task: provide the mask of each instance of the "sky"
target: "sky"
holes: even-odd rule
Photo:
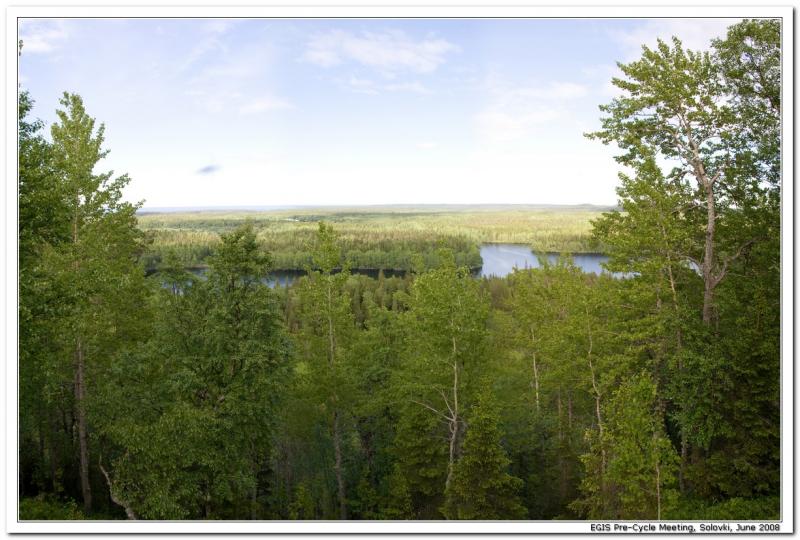
[[[96,170],[130,174],[125,199],[152,207],[404,204],[615,204],[619,165],[613,160],[614,150],[582,135],[600,127],[600,106],[617,95],[610,78],[620,74],[616,63],[638,59],[642,46],[676,34],[689,49],[708,49],[711,38],[723,36],[732,19],[21,19],[18,33],[24,44],[19,63],[19,84],[36,101],[32,114],[51,126],[63,91],[81,94],[88,113],[106,126],[105,148],[111,151]]]

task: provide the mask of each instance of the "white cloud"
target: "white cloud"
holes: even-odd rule
[[[493,106],[489,109],[476,115],[475,119],[479,133],[491,142],[505,142],[522,138],[531,131],[534,126],[547,124],[556,120],[560,117],[560,112],[551,107],[536,105],[526,107],[522,110],[504,110],[497,106]]]
[[[377,84],[371,80],[352,76],[347,79],[339,81],[340,85],[347,89],[357,93],[374,95],[379,93]]]
[[[414,93],[419,94],[432,94],[432,91],[425,86],[418,82],[409,82],[403,83],[388,84],[383,87],[389,91],[398,91]]]
[[[203,57],[210,53],[219,51],[224,53],[228,51],[227,47],[224,40],[225,35],[235,26],[236,21],[221,19],[207,21],[200,27],[201,36],[189,53],[188,56],[179,69],[186,70]]]
[[[438,144],[435,142],[428,141],[424,142],[421,142],[417,144],[417,148],[418,148],[425,151],[432,150],[438,147]]]
[[[611,37],[625,46],[627,57],[619,60],[626,62],[637,59],[641,56],[642,44],[652,48],[656,46],[658,38],[671,44],[672,36],[679,37],[685,49],[700,50],[710,50],[711,38],[724,37],[728,27],[740,22],[740,19],[682,18],[672,18],[668,19],[652,19],[642,20],[638,27],[630,31],[611,31]]]
[[[585,96],[588,92],[586,87],[579,84],[568,82],[552,82],[544,87],[525,87],[513,89],[508,91],[508,96],[526,99],[553,100],[566,100],[578,98]]]
[[[239,110],[240,114],[253,114],[279,110],[283,110],[292,108],[291,104],[284,100],[270,96],[265,96],[250,101],[242,105]]]
[[[487,84],[487,89],[491,97],[488,105],[474,116],[474,122],[479,136],[490,143],[502,143],[522,139],[531,135],[535,129],[564,119],[570,112],[570,103],[587,95],[589,90],[584,86],[576,83],[554,81],[544,85],[515,86],[490,78]]]
[[[22,19],[19,24],[19,36],[23,41],[23,53],[47,53],[56,50],[67,38],[69,34],[65,21],[57,19]]]
[[[457,46],[441,38],[430,37],[420,40],[415,40],[403,32],[395,30],[380,32],[363,32],[358,35],[342,30],[333,30],[311,37],[303,57],[307,61],[325,67],[332,67],[350,60],[377,70],[386,76],[390,76],[397,71],[408,71],[420,73],[428,73],[436,70],[445,60],[447,54],[459,50]]]
[[[385,92],[405,92],[424,95],[428,95],[433,93],[430,89],[418,82],[399,82],[387,83],[377,82],[374,80],[352,76],[346,79],[341,79],[337,80],[338,84],[342,87],[350,91],[363,94],[376,95]]]
[[[196,106],[209,113],[218,113],[223,111],[232,110],[245,114],[288,108],[289,103],[273,94],[274,82],[279,75],[274,74],[275,53],[271,44],[267,42],[260,42],[239,50],[235,54],[210,55],[192,67],[190,76],[185,79],[186,93]],[[223,32],[223,27],[212,27],[212,32]]]

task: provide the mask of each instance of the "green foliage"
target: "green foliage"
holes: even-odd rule
[[[780,23],[747,20],[736,25],[706,53],[687,52],[677,39],[643,51],[642,59],[620,66],[624,76],[614,82],[625,93],[604,108],[603,128],[592,136],[622,149],[618,212],[511,207],[347,209],[141,215],[120,196],[128,178],[100,171],[104,134],[76,95],[64,94],[50,144],[42,135],[43,123],[29,119],[33,101],[24,93],[19,98],[20,228],[20,518],[27,519],[141,518],[146,519],[775,519],[779,516],[780,462]],[[480,264],[478,243],[503,241],[562,251],[608,250],[609,268],[625,278],[584,274],[566,258],[502,278],[476,279],[470,271]],[[267,277],[273,269],[302,268],[308,275],[270,289]],[[81,512],[74,502],[92,492],[95,508]],[[351,268],[387,269],[374,277],[350,273]],[[714,203],[714,233],[709,236],[710,196]],[[193,264],[207,267],[202,276],[186,271]]]
[[[407,482],[399,467],[395,466],[393,473],[388,479],[388,492],[385,501],[382,506],[380,518],[391,520],[403,520],[414,519],[413,511],[411,493]]]
[[[507,472],[511,462],[501,445],[501,435],[498,424],[499,420],[489,391],[483,391],[478,398],[478,403],[471,410],[468,427],[461,456],[454,470],[453,480],[446,495],[446,501],[443,513],[450,519],[475,520],[525,519],[528,513],[522,505],[517,494],[522,485],[522,481]]]
[[[573,504],[591,519],[661,519],[673,504],[676,496],[675,486],[677,457],[671,443],[665,436],[662,417],[658,410],[656,388],[648,374],[639,374],[622,382],[605,409],[604,422],[598,429],[586,432],[591,447],[583,459],[587,472],[582,484],[583,498]]]
[[[312,263],[312,252],[317,232],[316,222],[321,219],[336,226],[338,240],[350,268],[412,270],[415,256],[419,256],[425,269],[440,266],[439,251],[443,247],[454,252],[457,265],[474,269],[481,266],[479,243],[525,243],[542,252],[596,252],[601,248],[592,238],[590,220],[600,215],[597,211],[578,208],[551,210],[536,208],[517,208],[501,209],[468,207],[464,209],[380,209],[376,211],[354,210],[331,210],[243,212],[233,213],[207,212],[159,214],[146,212],[139,216],[140,226],[153,241],[144,257],[147,268],[155,268],[171,249],[187,267],[200,267],[207,264],[207,259],[219,241],[219,234],[247,222],[253,222],[259,240],[272,255],[275,269],[284,270],[303,269]]]
[[[23,521],[54,520],[85,520],[86,518],[73,500],[62,501],[55,498],[42,495],[39,496],[22,498],[19,503],[19,519]]]
[[[251,228],[245,226],[223,236],[220,250],[213,258],[207,281],[198,281],[182,290],[161,290],[157,300],[160,313],[159,328],[152,341],[125,358],[130,362],[111,380],[127,380],[125,387],[107,386],[107,406],[129,405],[131,410],[122,409],[103,431],[115,445],[118,457],[114,460],[115,486],[124,499],[145,519],[178,519],[242,515],[235,509],[259,490],[258,474],[269,462],[271,438],[276,428],[274,416],[280,401],[288,348],[273,294],[260,280],[267,270],[267,256],[260,251]],[[254,508],[247,507],[248,518]]]
[[[747,499],[743,498],[734,498],[715,503],[700,499],[690,499],[680,500],[673,510],[665,514],[665,519],[678,520],[733,520],[737,521],[752,520],[757,521],[780,520],[780,498],[776,496]]]

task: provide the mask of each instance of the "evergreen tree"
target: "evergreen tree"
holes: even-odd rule
[[[523,519],[527,518],[527,511],[522,505],[518,496],[523,481],[508,474],[510,461],[501,445],[501,433],[498,425],[499,419],[489,390],[484,390],[479,396],[478,403],[472,408],[461,457],[454,468],[452,481],[446,492],[446,502],[442,513],[449,519],[478,520]]]
[[[224,518],[258,518],[264,506],[260,499],[270,488],[263,474],[269,471],[277,413],[283,394],[289,348],[272,291],[264,283],[270,260],[258,244],[251,226],[246,225],[222,236],[220,247],[212,258],[207,280],[198,280],[177,295],[172,290],[160,289],[155,306],[158,316],[153,337],[119,359],[104,388],[103,399],[108,411],[101,431],[114,445],[108,455],[109,479],[120,499],[140,517],[151,519]]]

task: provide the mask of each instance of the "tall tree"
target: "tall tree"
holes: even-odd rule
[[[408,364],[404,368],[409,377],[409,401],[442,419],[447,426],[448,458],[444,489],[445,493],[452,482],[454,467],[459,457],[464,428],[464,417],[477,383],[476,374],[481,371],[487,344],[488,299],[465,267],[457,267],[452,253],[444,250],[439,253],[440,266],[418,276],[413,285],[408,314],[409,342]]]
[[[732,262],[741,256],[756,240],[745,231],[729,230],[728,218],[743,201],[744,196],[753,186],[753,179],[737,175],[736,165],[739,147],[734,134],[739,127],[729,105],[725,105],[725,88],[710,54],[685,50],[678,38],[673,38],[671,46],[660,40],[655,50],[644,47],[641,59],[627,64],[618,64],[626,78],[616,78],[611,82],[626,93],[600,109],[607,114],[602,120],[602,130],[588,135],[607,143],[615,142],[624,152],[615,159],[622,164],[634,167],[655,156],[666,159],[673,167],[669,175],[670,181],[683,185],[680,189],[691,195],[684,205],[673,210],[682,213],[691,229],[702,225],[703,232],[694,248],[682,254],[684,260],[695,261],[703,277],[702,323],[710,327],[714,311],[714,295],[717,288],[727,275]]]
[[[23,461],[20,466],[20,490],[33,483],[53,491],[61,491],[61,461],[72,454],[66,448],[67,435],[56,422],[63,391],[55,375],[57,351],[53,345],[58,340],[57,321],[67,307],[49,266],[43,262],[42,253],[50,247],[69,241],[69,216],[63,189],[54,168],[52,147],[43,136],[43,122],[29,118],[34,102],[27,92],[20,92],[18,105],[19,238],[19,306],[20,430]],[[25,463],[38,453],[39,465]]]
[[[247,224],[222,236],[205,280],[191,281],[173,270],[171,278],[180,288],[162,287],[156,293],[152,308],[157,312],[153,335],[122,355],[104,379],[102,402],[105,412],[100,431],[110,442],[108,481],[118,500],[126,503],[136,515],[149,519],[213,518],[256,519],[263,517],[263,496],[271,487],[268,482],[276,420],[285,385],[288,345],[274,293],[263,283],[269,267],[269,258],[258,243],[253,228]]]
[[[136,226],[135,212],[138,206],[122,201],[122,189],[130,180],[127,174],[114,178],[112,172],[96,173],[95,168],[108,152],[102,149],[104,138],[104,125],[95,128],[95,121],[86,112],[82,100],[78,95],[65,93],[60,102],[64,109],[56,111],[60,121],[51,127],[54,167],[67,201],[69,213],[69,240],[64,245],[50,250],[45,257],[58,274],[55,279],[63,285],[67,295],[63,300],[69,305],[69,314],[61,319],[63,346],[70,356],[73,370],[74,410],[77,427],[80,480],[85,510],[90,511],[92,507],[92,488],[90,480],[90,463],[88,406],[93,368],[99,363],[106,362],[111,352],[123,342],[135,335],[136,320],[129,317],[135,312],[143,289],[143,273],[136,263],[141,235]]]
[[[780,202],[780,24],[776,21],[745,21],[730,28],[725,39],[715,40],[713,52],[699,53],[685,50],[676,38],[653,49],[644,48],[641,60],[619,65],[625,77],[613,81],[625,94],[600,109],[607,113],[601,130],[588,136],[615,143],[625,152],[616,159],[634,170],[635,177],[624,176],[619,193],[623,212],[611,212],[595,223],[595,234],[610,249],[613,269],[633,273],[639,301],[652,301],[656,308],[651,317],[649,354],[662,366],[654,371],[667,416],[677,424],[681,457],[680,486],[706,496],[751,495],[741,484],[729,482],[731,472],[725,465],[738,455],[738,467],[767,494],[775,482],[778,415],[777,400],[777,336],[763,328],[766,305],[778,309]],[[762,327],[758,338],[733,328],[751,325]],[[732,389],[721,393],[704,391],[708,387]],[[693,476],[692,487],[685,482],[685,475]],[[673,167],[665,175],[658,165]],[[749,392],[744,389],[758,386],[762,390]],[[773,479],[756,483],[756,477]]]
[[[330,225],[320,222],[313,252],[313,267],[301,287],[301,297],[304,345],[300,353],[311,369],[311,382],[326,412],[326,419],[334,451],[334,471],[340,519],[347,519],[347,492],[344,449],[345,442],[344,435],[350,393],[346,365],[355,327],[351,298],[343,291],[349,275],[335,231]]]
[[[660,519],[675,500],[675,475],[677,456],[663,429],[663,414],[659,411],[655,385],[647,374],[641,374],[622,381],[605,408],[606,430],[590,432],[591,450],[583,457],[587,471],[581,486],[583,497],[572,505],[584,511],[589,519]]]

